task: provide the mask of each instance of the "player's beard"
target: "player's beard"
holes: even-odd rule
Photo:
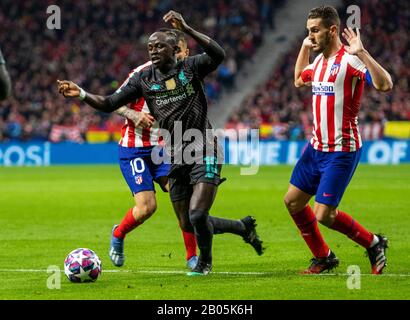
[[[326,32],[324,37],[323,40],[319,41],[318,44],[318,48],[317,52],[322,53],[327,49],[330,44],[331,40],[331,34],[329,30],[328,32]]]

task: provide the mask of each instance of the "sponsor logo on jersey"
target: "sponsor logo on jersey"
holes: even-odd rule
[[[165,83],[167,90],[174,90],[176,87],[176,82],[174,78],[170,78],[172,79],[167,80]]]
[[[195,93],[195,91],[192,84],[190,83],[186,86],[186,90],[189,97],[190,96]]]
[[[323,95],[330,96],[334,95],[334,83],[332,82],[312,82],[312,91],[313,95]]]
[[[177,88],[177,89],[164,92],[160,92],[156,95],[156,99],[155,101],[158,106],[164,105],[181,101],[194,94],[195,94],[195,90],[192,84],[193,83],[188,83],[186,86]]]

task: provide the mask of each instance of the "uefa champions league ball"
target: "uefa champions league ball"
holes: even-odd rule
[[[102,270],[102,266],[101,261],[94,251],[87,248],[78,248],[69,253],[66,258],[64,262],[64,271],[68,279],[72,282],[91,282],[96,281],[100,274]]]

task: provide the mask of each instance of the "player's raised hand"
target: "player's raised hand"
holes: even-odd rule
[[[184,31],[189,28],[185,21],[180,13],[170,10],[167,14],[164,15],[163,20],[166,22],[170,22],[173,28],[176,29],[183,31]]]
[[[349,54],[356,55],[361,52],[364,51],[364,47],[360,37],[360,33],[359,29],[356,28],[356,34],[351,27],[343,29],[345,30],[342,32],[342,36],[345,38],[349,45],[345,47],[346,50]]]
[[[80,94],[80,90],[79,86],[72,82],[73,81],[61,80],[63,81],[57,80],[58,90],[58,92],[64,96],[65,97],[78,97]]]
[[[303,41],[302,45],[307,48],[310,49],[311,49],[313,45],[311,39],[310,41],[309,37],[310,36],[306,37]]]

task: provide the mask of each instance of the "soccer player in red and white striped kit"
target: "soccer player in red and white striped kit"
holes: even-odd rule
[[[369,53],[363,46],[359,30],[354,31],[350,28],[344,29],[343,36],[349,45],[344,45],[339,36],[340,20],[335,7],[322,6],[309,11],[307,22],[308,36],[304,40],[295,65],[295,87],[309,86],[312,88],[312,106],[314,126],[312,139],[294,168],[287,193],[284,199],[285,205],[311,251],[314,256],[310,265],[303,273],[314,274],[335,268],[340,262],[325,242],[319,230],[317,221],[329,228],[341,232],[367,250],[373,274],[381,274],[386,264],[387,237],[371,233],[348,214],[338,209],[342,196],[354,173],[359,161],[362,143],[358,127],[358,114],[360,106],[360,99],[366,82],[373,85],[378,91],[386,92],[392,89],[393,83],[389,74]],[[311,51],[319,54],[311,64],[309,60]],[[315,201],[313,210],[308,203],[314,194]]]

